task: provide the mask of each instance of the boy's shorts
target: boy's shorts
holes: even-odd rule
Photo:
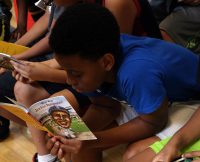
[[[173,12],[162,21],[159,26],[160,29],[165,31],[171,38],[175,43],[182,45],[182,46],[187,48],[198,54],[200,54],[200,17],[199,19],[200,11],[200,5],[195,6],[183,5],[184,6],[179,6],[174,9]]]
[[[166,138],[166,139],[156,142],[149,147],[156,153],[156,154],[160,152],[165,145],[167,144],[170,139],[170,137]],[[200,151],[200,140],[198,140],[189,145],[185,148],[181,150],[181,153],[183,153],[195,151]]]

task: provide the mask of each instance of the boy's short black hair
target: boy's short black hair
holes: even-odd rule
[[[115,56],[119,52],[120,32],[119,27],[114,17],[111,12],[107,9],[99,5],[95,4],[90,4],[84,3],[86,4],[78,4],[68,7],[65,11],[59,18],[55,24],[49,39],[49,43],[51,47],[57,55],[61,55],[65,56],[69,55],[78,54],[81,58],[90,59],[97,59],[107,53],[111,53]]]

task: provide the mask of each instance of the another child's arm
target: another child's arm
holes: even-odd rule
[[[20,0],[15,1],[17,2],[18,12],[18,16],[17,27],[11,34],[11,40],[13,39],[17,40],[21,37],[26,33],[27,22],[28,8],[28,1]]]
[[[39,38],[44,34],[47,32],[48,28],[48,24],[49,16],[50,16],[49,12],[45,12],[45,14],[41,17],[40,18],[38,21],[36,21],[29,31],[14,43],[25,46],[29,45],[29,44]]]
[[[199,119],[200,117],[200,108],[198,108],[189,121],[176,133],[168,143],[162,150],[154,159],[153,162],[158,162],[159,160],[163,160],[163,162],[169,162],[178,156],[180,156],[180,150],[185,147],[192,142],[200,138],[200,129],[199,131],[200,125]],[[196,156],[200,156],[200,151],[198,152],[188,154],[183,155],[187,157]]]

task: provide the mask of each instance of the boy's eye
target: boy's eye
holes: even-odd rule
[[[81,77],[81,74],[78,72],[72,71],[67,72],[74,77]]]

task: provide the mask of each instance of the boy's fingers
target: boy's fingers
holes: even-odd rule
[[[74,139],[68,139],[64,137],[58,136],[54,136],[64,144],[71,145],[79,145],[82,143],[78,140]]]
[[[60,145],[58,141],[55,143],[54,144],[51,150],[50,151],[51,156],[52,155],[56,155],[57,157],[59,148]]]
[[[60,148],[66,152],[64,153],[70,153],[77,154],[79,152],[80,148],[74,146],[63,144],[62,145],[61,143]]]
[[[52,138],[50,139],[48,139],[46,146],[50,151],[54,145],[56,141],[52,140]]]
[[[58,159],[62,159],[64,156],[63,150],[60,148],[59,148],[57,156],[58,156]]]

